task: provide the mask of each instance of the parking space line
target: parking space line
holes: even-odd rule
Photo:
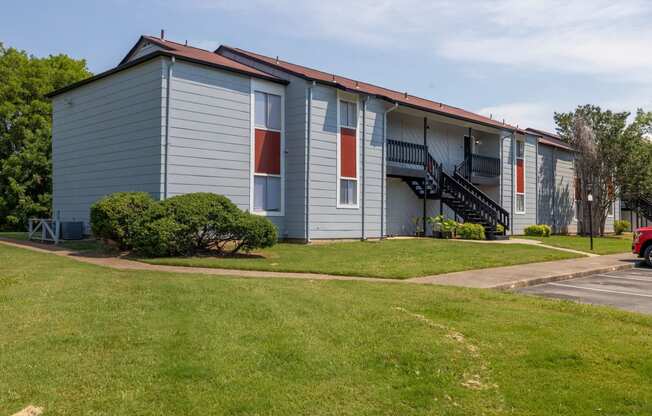
[[[637,296],[641,297],[652,298],[652,295],[647,294],[643,294],[631,292],[616,291],[612,290],[602,289],[572,285],[552,282],[547,284],[554,286],[572,288],[583,290],[595,291],[600,292],[611,293],[632,296]]]
[[[625,280],[639,281],[642,282],[652,283],[652,279],[647,279],[639,278],[629,277],[629,275],[625,276],[619,275],[617,276],[605,274],[598,274],[590,276],[587,277],[600,276],[616,279]]]

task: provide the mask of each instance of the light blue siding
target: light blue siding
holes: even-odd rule
[[[226,196],[242,210],[248,210],[250,198],[250,143],[251,139],[250,116],[250,77],[180,61],[176,61],[172,68],[173,75],[170,90],[170,124],[168,142],[168,152],[167,189],[168,197],[193,192],[210,192]],[[164,79],[164,96],[167,90],[167,79]]]
[[[576,207],[574,200],[574,178],[573,157],[572,153],[561,149],[543,144],[539,144],[538,159],[538,223],[550,225],[555,233],[577,233],[577,222],[575,218]]]
[[[88,224],[90,205],[98,199],[110,193],[121,191],[144,191],[159,199],[162,185],[162,139],[163,59],[155,59],[53,97],[53,145],[53,213],[62,220],[79,220]]]
[[[511,216],[512,217],[513,233],[517,235],[523,234],[526,227],[537,223],[537,194],[536,190],[537,178],[537,137],[529,135],[522,135],[516,134],[516,140],[524,141],[525,187],[525,213],[520,213],[516,211],[516,206],[514,203],[514,211]],[[515,176],[515,170],[516,162],[514,158],[513,165],[509,168]],[[515,199],[516,187],[514,182],[513,196],[510,197]]]
[[[285,137],[286,153],[285,166],[286,170],[285,183],[285,228],[282,234],[283,238],[298,239],[304,239],[306,235],[306,197],[307,147],[308,83],[303,79],[276,69],[268,65],[234,54],[227,50],[224,54],[230,58],[290,82],[286,88],[285,115]]]

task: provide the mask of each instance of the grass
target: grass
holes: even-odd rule
[[[66,258],[0,245],[0,414],[12,414],[29,404],[43,406],[47,415],[158,415],[162,414],[285,415],[626,415],[652,414],[652,318],[608,309],[499,292],[429,286],[355,282],[220,278],[212,276],[112,270],[86,264]]]
[[[603,255],[630,252],[632,243],[631,234],[623,236],[616,236],[594,237],[594,250],[590,251],[590,244],[589,237],[570,235],[555,235],[548,237],[534,237],[526,236],[522,238],[534,239],[540,241],[545,244],[557,247],[566,248],[591,253]]]
[[[73,251],[84,252],[89,252],[104,253],[106,254],[115,252],[115,249],[107,246],[96,240],[80,240],[76,241],[72,240],[63,241],[58,244],[58,247]],[[0,238],[7,238],[22,241],[28,240],[28,232],[0,232]]]
[[[468,270],[581,257],[580,255],[527,245],[485,244],[433,239],[403,239],[378,242],[344,242],[328,244],[307,245],[291,244],[278,244],[272,248],[259,251],[248,257],[228,257],[206,256],[202,257],[142,259],[142,261],[153,264],[270,271],[324,273],[329,274],[389,278],[406,278]]]

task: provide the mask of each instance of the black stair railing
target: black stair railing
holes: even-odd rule
[[[414,183],[415,179],[411,178],[409,183],[415,192],[428,194],[432,196],[443,197],[454,210],[460,211],[460,216],[478,218],[485,224],[495,228],[498,223],[502,225],[508,230],[510,226],[509,213],[466,179],[462,170],[464,165],[456,167],[453,177],[444,171],[442,165],[435,160],[425,145],[389,139],[387,143],[387,160],[393,162],[424,167],[426,172],[425,178],[422,179],[424,185]],[[452,198],[444,197],[444,192],[448,193]]]
[[[481,197],[469,189],[465,183],[460,181],[458,177],[453,177],[442,171],[442,182],[443,190],[452,196],[456,204],[460,204],[465,210],[473,212],[475,216],[480,217],[481,221],[491,226],[495,227],[497,223],[501,223],[499,213]],[[464,218],[466,216],[463,211],[458,213]],[[509,225],[502,224],[507,229]],[[451,206],[454,210],[456,207]]]
[[[459,181],[472,193],[495,211],[497,215],[497,221],[507,229],[511,228],[510,227],[510,218],[509,214],[501,205],[497,203],[489,197],[482,191],[474,185],[456,170],[454,173],[454,177]]]

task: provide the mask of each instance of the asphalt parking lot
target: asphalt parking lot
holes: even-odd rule
[[[611,306],[630,311],[648,314],[652,314],[652,268],[637,267],[631,270],[611,272],[557,282],[547,283],[517,290],[521,293],[593,304]]]

